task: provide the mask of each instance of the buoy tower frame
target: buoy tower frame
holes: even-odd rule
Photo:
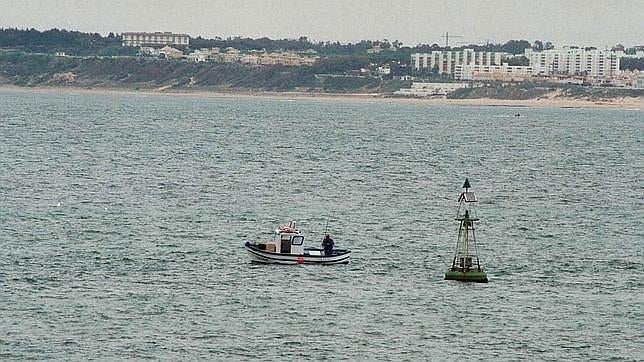
[[[476,242],[475,223],[480,220],[476,215],[474,205],[477,201],[475,194],[469,190],[471,186],[467,178],[462,188],[466,190],[459,195],[459,206],[455,220],[459,221],[459,228],[456,246],[451,268],[445,274],[445,279],[488,283],[487,275],[483,268],[480,261],[477,240]]]

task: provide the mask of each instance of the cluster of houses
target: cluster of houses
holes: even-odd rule
[[[315,50],[309,50],[302,52],[268,52],[264,50],[253,50],[243,53],[239,50],[231,47],[222,50],[218,47],[197,49],[186,55],[178,47],[184,48],[189,46],[190,39],[188,35],[165,32],[147,33],[131,33],[123,33],[122,37],[124,46],[140,46],[139,55],[149,57],[173,60],[183,60],[194,62],[240,63],[250,65],[289,65],[293,66],[312,65],[318,58]]]
[[[318,58],[312,50],[304,53],[286,52],[268,52],[265,50],[252,50],[244,54],[240,50],[230,47],[223,50],[217,47],[197,49],[186,55],[183,51],[167,45],[161,48],[150,46],[141,46],[139,52],[141,56],[151,57],[174,60],[183,60],[200,63],[205,62],[230,63],[240,63],[248,65],[289,65],[293,66],[312,65]]]
[[[476,51],[472,49],[442,50],[411,54],[411,74],[392,76],[390,67],[387,63],[372,69],[360,69],[360,75],[374,75],[406,80],[421,78],[428,72],[458,81],[471,82],[487,82],[491,81],[510,82],[521,82],[525,81],[635,88],[644,88],[644,71],[620,71],[620,59],[628,56],[621,50],[601,50],[594,48],[564,47],[560,49],[538,50],[526,49],[524,54],[516,55],[499,52]],[[248,65],[279,65],[301,66],[312,65],[319,58],[314,50],[302,52],[268,52],[264,50],[254,50],[243,52],[234,48],[221,49],[216,47],[197,49],[188,54],[177,48],[187,49],[190,43],[190,37],[185,34],[177,34],[165,32],[155,33],[123,33],[123,46],[140,46],[140,55],[145,56],[199,62],[240,63]],[[429,92],[445,93],[451,86],[446,85],[434,86],[419,84],[403,91],[425,95]],[[523,57],[528,60],[528,65],[511,65],[506,61],[514,57]],[[367,52],[378,53],[385,51],[394,51],[395,47],[385,49],[376,44]],[[634,56],[644,57],[644,49],[640,49]]]

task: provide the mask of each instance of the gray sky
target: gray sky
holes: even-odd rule
[[[117,33],[128,31],[171,31],[211,37],[241,36],[245,37],[296,38],[303,35],[313,40],[353,42],[365,39],[378,39],[401,40],[406,46],[421,43],[445,43],[440,35],[447,31],[451,34],[464,36],[453,38],[450,44],[469,43],[504,42],[510,39],[547,40],[559,45],[591,45],[602,47],[620,43],[627,46],[644,45],[644,0],[463,0],[457,1],[409,0],[235,0],[129,0],[0,0],[0,27],[36,28],[42,31],[53,27],[106,34],[111,31]]]

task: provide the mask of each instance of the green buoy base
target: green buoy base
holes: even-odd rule
[[[445,272],[445,280],[453,280],[469,282],[487,283],[488,281],[487,274],[483,271],[472,270],[463,272],[459,271],[450,271]]]

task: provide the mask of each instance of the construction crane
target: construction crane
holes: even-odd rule
[[[449,41],[450,37],[452,38],[459,37],[463,37],[463,35],[451,35],[447,32],[445,32],[445,34],[440,37],[445,38],[445,46],[446,48],[449,47]]]

